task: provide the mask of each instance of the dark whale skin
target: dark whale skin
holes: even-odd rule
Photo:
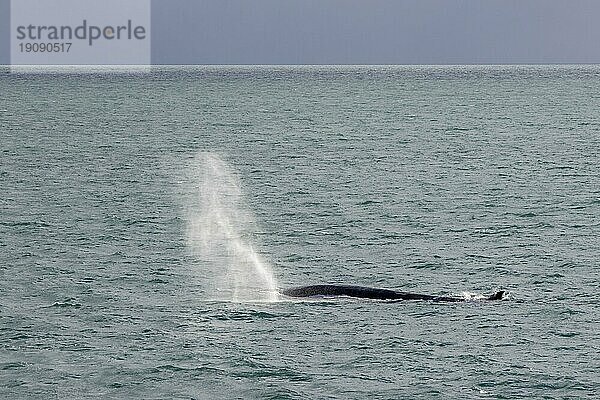
[[[412,293],[393,290],[351,285],[335,285],[321,284],[319,285],[312,285],[299,287],[283,290],[282,294],[291,297],[305,297],[328,296],[344,296],[380,300],[424,300],[438,302],[462,302],[467,300],[463,298]],[[486,300],[501,300],[504,295],[505,291],[499,291],[486,298]]]

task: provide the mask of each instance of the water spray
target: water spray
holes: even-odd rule
[[[212,290],[219,299],[240,302],[272,302],[278,299],[277,285],[270,265],[252,246],[252,237],[255,231],[256,223],[252,213],[245,203],[240,182],[232,168],[217,155],[210,153],[199,153],[188,167],[189,179],[191,187],[187,208],[188,229],[187,234],[188,243],[194,254],[199,260],[198,273],[208,290]]]

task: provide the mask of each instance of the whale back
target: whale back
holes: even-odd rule
[[[336,296],[344,296],[382,300],[391,299],[398,299],[398,292],[392,290],[349,285],[330,285],[323,284],[319,285],[313,285],[293,288],[284,290],[282,293],[287,296],[294,297]]]
[[[323,297],[342,296],[380,300],[392,300],[396,301],[407,300],[426,300],[440,302],[460,302],[467,299],[458,297],[438,296],[397,291],[388,289],[383,289],[352,285],[339,285],[319,284],[299,287],[283,290],[281,294],[292,297]],[[505,291],[499,291],[486,298],[486,300],[500,300],[504,297]]]

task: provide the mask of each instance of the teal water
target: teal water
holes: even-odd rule
[[[595,66],[415,67],[250,67],[154,68],[151,73],[1,72],[0,81],[0,399],[58,399],[373,398],[547,398],[596,398],[600,390],[600,294],[600,67]],[[388,303],[342,299],[268,302],[269,296],[237,298],[236,285],[253,278],[259,264],[280,288],[313,283],[356,284],[435,294],[486,294],[501,288],[511,292],[506,301],[439,304],[427,302]]]

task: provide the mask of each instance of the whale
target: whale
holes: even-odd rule
[[[469,299],[459,297],[431,295],[406,292],[389,289],[385,289],[351,285],[317,284],[286,289],[281,292],[284,296],[301,298],[320,297],[347,297],[377,300],[399,301],[412,300],[422,300],[436,302],[463,302]],[[482,299],[485,300],[502,300],[507,291],[502,290]]]

